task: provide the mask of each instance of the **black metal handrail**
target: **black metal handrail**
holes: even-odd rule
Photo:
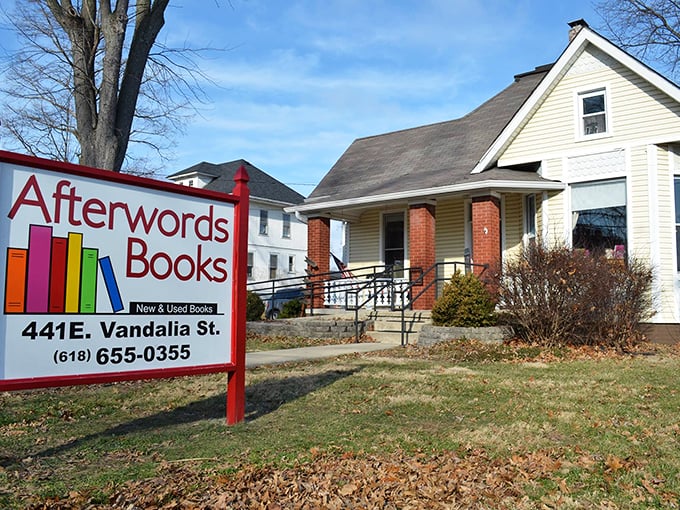
[[[477,264],[469,262],[463,262],[456,261],[452,262],[438,262],[434,264],[429,268],[421,273],[416,279],[412,279],[398,290],[394,288],[395,297],[391,300],[392,304],[391,309],[394,311],[401,310],[401,345],[404,346],[408,343],[405,340],[405,310],[408,308],[413,310],[413,303],[432,287],[440,282],[449,280],[447,278],[439,275],[439,268],[453,265],[454,269],[454,273],[458,271],[458,266],[463,266],[466,274],[470,272],[472,268],[477,267],[482,269],[481,274],[488,269],[489,264]],[[419,287],[423,287],[416,295],[407,300],[405,299],[408,293],[415,287]],[[425,277],[429,275],[434,270],[434,277],[424,286]],[[435,300],[438,296],[438,287],[435,287]],[[399,301],[395,298],[398,293],[400,297]],[[397,308],[396,303],[401,303],[401,307]]]

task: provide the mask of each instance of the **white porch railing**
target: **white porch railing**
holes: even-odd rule
[[[405,303],[401,298],[402,294],[400,291],[408,284],[408,279],[401,279],[379,278],[370,280],[355,278],[343,278],[324,282],[324,305],[330,307],[340,307],[346,309],[354,309],[357,305],[357,297],[359,305],[369,309],[380,308],[402,307],[408,304],[408,296]]]

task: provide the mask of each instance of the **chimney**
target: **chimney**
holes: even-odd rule
[[[569,43],[575,38],[582,28],[588,27],[587,22],[583,19],[579,19],[568,23],[570,27],[569,34]]]

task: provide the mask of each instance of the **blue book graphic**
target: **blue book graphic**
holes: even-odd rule
[[[118,312],[124,309],[120,293],[109,256],[99,258],[99,262],[102,274],[113,311],[114,312]]]

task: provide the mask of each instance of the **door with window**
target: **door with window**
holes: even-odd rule
[[[405,229],[404,212],[398,213],[391,213],[383,215],[383,260],[385,265],[393,268],[395,277],[403,277],[404,262],[405,254]]]

